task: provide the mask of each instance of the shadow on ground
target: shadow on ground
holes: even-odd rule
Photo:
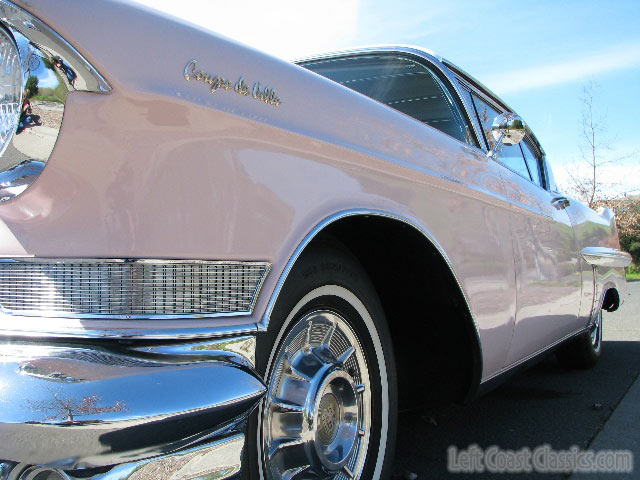
[[[444,408],[421,408],[400,413],[395,469],[398,473],[407,471],[416,473],[419,479],[438,479],[450,476],[457,479],[469,478],[478,479],[496,477],[489,474],[452,475],[447,472],[447,448],[452,445],[464,450],[473,443],[485,449],[493,444],[505,449],[535,448],[547,443],[554,449],[567,449],[574,445],[586,448],[640,372],[640,341],[604,341],[603,356],[596,367],[590,370],[571,370],[561,367],[552,355],[533,368],[520,374],[487,395],[466,406],[451,406]],[[526,478],[565,478],[561,475],[542,475],[533,473]],[[522,478],[522,475],[499,474],[499,479]]]

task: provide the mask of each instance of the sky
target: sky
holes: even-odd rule
[[[640,0],[539,0],[526,2],[455,0],[446,2],[427,0],[325,0],[318,2],[299,0],[244,0],[240,3],[203,0],[137,0],[142,3],[174,15],[284,59],[293,59],[312,54],[367,45],[390,44],[412,45],[432,51],[448,59],[472,75],[496,93],[525,120],[543,146],[559,184],[567,185],[568,172],[581,165],[581,98],[584,86],[590,82],[596,83],[594,110],[606,129],[600,139],[611,147],[602,150],[603,158],[616,161],[602,172],[611,194],[640,193],[640,136],[636,130],[640,113]]]

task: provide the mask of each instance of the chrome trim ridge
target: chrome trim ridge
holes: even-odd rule
[[[491,90],[471,75],[461,68],[452,62],[447,59],[440,57],[441,62],[449,69],[453,71],[456,74],[460,75],[465,81],[475,84],[476,88],[482,92],[486,96],[493,99],[504,109],[511,112],[516,112],[510,106],[505,103]]]
[[[35,344],[3,343],[0,352],[0,376],[3,386],[3,406],[0,410],[0,438],[14,440],[10,442],[0,442],[0,458],[6,461],[59,468],[67,470],[100,467],[143,460],[181,450],[243,430],[245,420],[265,392],[265,386],[253,371],[221,357],[202,360],[189,355],[168,357],[164,355],[143,354],[123,348],[77,347]]]
[[[620,268],[629,266],[632,260],[631,255],[626,252],[606,247],[587,247],[582,249],[580,253],[583,259],[588,263],[595,266],[610,267],[620,267]]]
[[[0,480],[10,479],[29,480],[37,478],[36,474],[54,471],[63,479],[68,480],[84,479],[89,480],[135,480],[157,478],[170,478],[174,480],[191,480],[195,478],[223,480],[231,478],[240,473],[242,466],[242,452],[244,447],[245,439],[243,434],[237,434],[213,442],[155,458],[134,462],[130,462],[114,466],[106,472],[88,476],[77,476],[75,472],[43,467],[26,467],[21,464],[14,465],[9,463],[0,463]]]
[[[16,328],[0,328],[0,336],[24,337],[29,339],[46,338],[102,339],[125,340],[181,340],[215,338],[225,337],[234,335],[255,334],[257,330],[255,322],[237,325],[196,328],[147,328],[143,329],[137,328],[114,328],[110,329],[67,327],[63,328],[51,328],[36,330],[27,330]],[[21,320],[29,317],[13,317]]]
[[[282,272],[274,289],[261,320],[257,325],[259,331],[266,331],[268,327],[270,317],[272,313],[279,294],[287,278],[295,263],[303,251],[314,238],[325,228],[329,225],[341,219],[352,216],[375,216],[382,217],[402,222],[420,232],[423,236],[439,253],[444,260],[453,276],[463,296],[468,311],[475,330],[477,344],[479,349],[480,361],[482,361],[482,345],[480,341],[479,329],[470,307],[470,303],[467,295],[448,257],[440,245],[433,237],[417,224],[401,216],[380,210],[366,209],[353,209],[338,212],[326,218],[316,225],[302,240],[294,251]],[[482,362],[480,365],[480,375],[482,372]]]
[[[111,87],[104,77],[69,43],[47,25],[36,17],[6,0],[0,0],[0,18],[4,24],[8,25],[12,33],[18,32],[27,39],[40,50],[47,52],[52,57],[59,57],[76,75],[75,81],[67,85],[70,90],[77,90],[103,93],[111,91]]]
[[[167,359],[178,358],[184,359],[188,358],[192,361],[217,360],[230,361],[249,368],[255,368],[255,361],[256,339],[253,335],[226,337],[218,339],[193,343],[181,343],[166,345],[160,345],[134,346],[129,349],[131,351],[152,355],[159,359],[163,357]]]

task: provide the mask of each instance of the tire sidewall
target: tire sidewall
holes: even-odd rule
[[[289,276],[273,310],[267,332],[259,334],[256,351],[256,369],[269,385],[272,363],[283,341],[290,330],[303,316],[315,310],[325,309],[341,315],[349,324],[356,334],[361,345],[367,362],[372,390],[372,422],[365,467],[360,478],[364,479],[385,478],[389,475],[393,458],[396,429],[396,413],[397,397],[395,367],[391,342],[382,307],[374,289],[364,271],[349,253],[333,246],[326,245],[306,253]],[[249,463],[253,473],[250,478],[266,479],[263,470],[261,426],[263,400],[250,419],[248,434]],[[372,462],[373,455],[377,460]]]

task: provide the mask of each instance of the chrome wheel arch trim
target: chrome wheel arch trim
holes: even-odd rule
[[[282,290],[290,272],[305,249],[317,235],[327,227],[335,222],[348,217],[357,216],[375,216],[394,220],[406,224],[421,234],[430,245],[435,248],[445,262],[456,283],[463,297],[467,311],[472,322],[475,335],[475,341],[478,347],[480,378],[475,382],[479,384],[482,373],[483,365],[482,361],[483,357],[482,346],[478,324],[472,312],[470,300],[457,275],[448,256],[442,247],[428,230],[417,223],[400,215],[381,210],[361,208],[340,211],[323,219],[303,238],[296,248],[282,271],[270,298],[261,320],[257,325],[258,331],[266,331],[274,308],[279,295]]]
[[[381,439],[378,452],[377,463],[374,473],[373,478],[379,478],[382,468],[382,464],[386,451],[386,443],[381,440],[388,437],[388,417],[389,409],[387,367],[382,350],[381,342],[374,324],[368,311],[362,302],[351,292],[345,288],[337,285],[326,285],[312,290],[297,303],[287,317],[272,346],[265,372],[264,381],[269,378],[275,356],[286,332],[293,319],[302,307],[315,298],[327,295],[337,296],[345,299],[358,312],[368,328],[371,334],[376,333],[375,338],[372,334],[372,339],[378,360],[380,363],[380,379],[383,393],[382,412]],[[265,403],[264,399],[259,402],[258,409],[258,427],[256,433],[259,459],[258,463],[260,479],[267,479],[263,470],[262,431],[262,424],[263,408]]]

